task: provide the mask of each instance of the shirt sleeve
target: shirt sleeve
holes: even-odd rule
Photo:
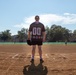
[[[45,28],[43,24],[42,32],[45,32]]]
[[[32,31],[32,28],[30,24],[29,31]]]

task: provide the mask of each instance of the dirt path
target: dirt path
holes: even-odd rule
[[[14,44],[12,45],[0,45],[0,75],[76,75],[76,46],[74,45],[66,45],[68,46],[62,45],[44,45],[42,46],[43,52],[43,57],[44,61],[45,62],[41,63],[40,64],[38,51],[36,48],[35,61],[31,63],[30,61],[31,57],[31,46],[25,45],[18,45]]]

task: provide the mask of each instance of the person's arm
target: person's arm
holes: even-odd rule
[[[30,32],[29,30],[28,32],[28,39],[29,41],[31,37]]]
[[[31,33],[32,29],[31,24],[28,31],[28,40],[32,39],[31,38]]]
[[[46,31],[44,25],[43,26],[42,30],[43,42],[45,42],[46,38]]]
[[[46,32],[43,32],[43,42],[45,42],[46,38]]]

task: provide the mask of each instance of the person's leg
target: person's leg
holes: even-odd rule
[[[38,48],[40,59],[41,64],[43,61],[44,63],[42,56],[42,49],[41,45],[38,45]]]
[[[32,45],[32,59],[34,59],[35,53],[36,45]]]
[[[42,58],[42,50],[41,45],[38,45],[38,50],[40,58],[41,60]]]

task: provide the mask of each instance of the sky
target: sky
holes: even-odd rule
[[[73,32],[76,28],[76,0],[0,0],[0,32],[4,31],[9,29],[12,34],[13,35],[17,34],[17,32],[21,30],[23,28],[29,28],[30,24],[35,21],[34,19],[35,15],[39,15],[40,17],[40,22],[41,22],[46,26],[52,27],[50,26],[54,24],[59,25],[68,29],[72,31]]]

